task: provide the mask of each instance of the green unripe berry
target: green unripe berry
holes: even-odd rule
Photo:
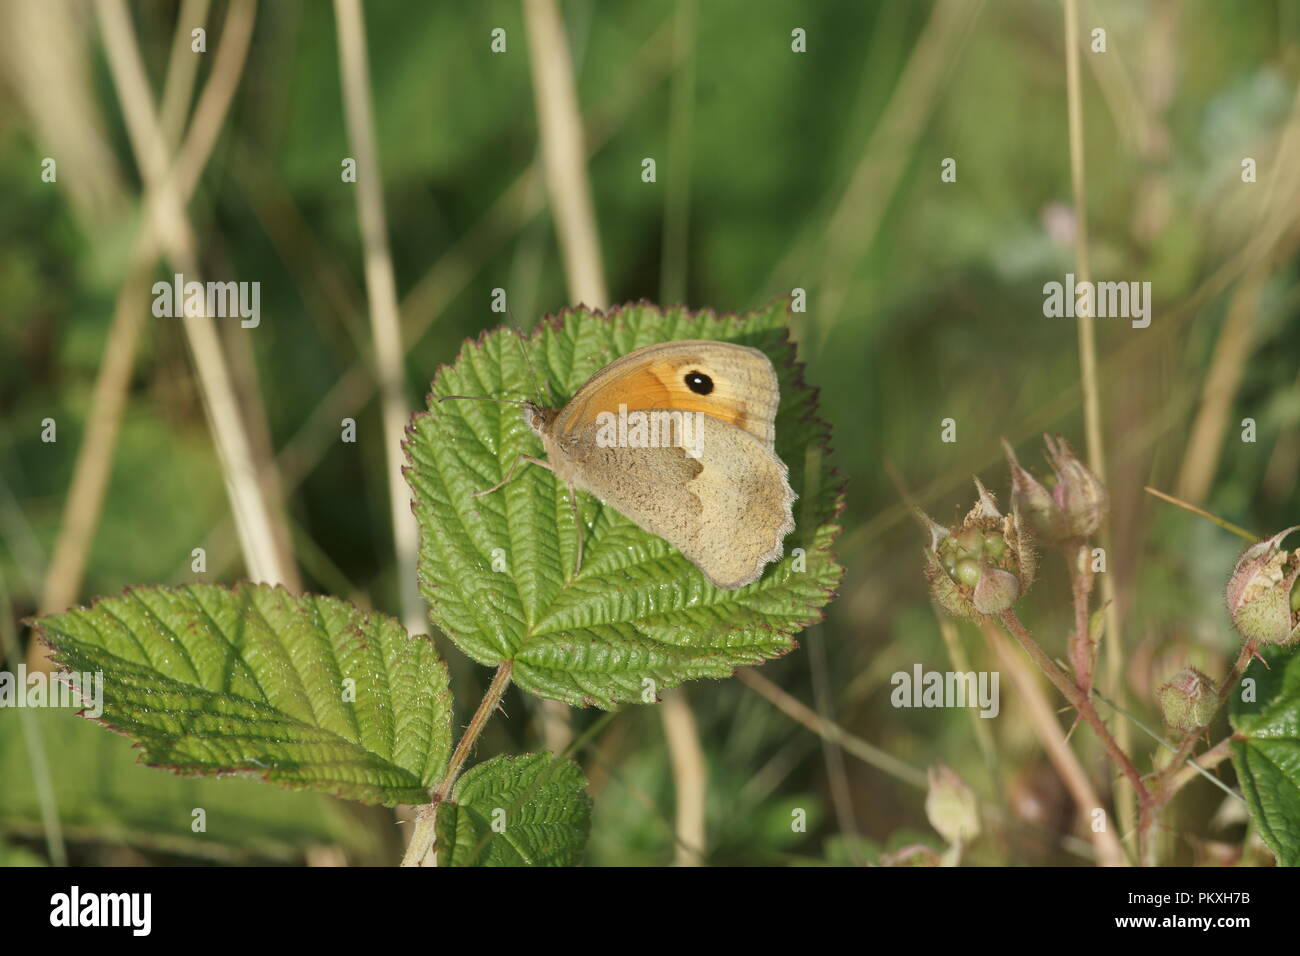
[[[972,588],[978,584],[981,574],[979,564],[971,558],[964,558],[956,564],[955,580],[962,584]]]
[[[964,556],[977,557],[983,552],[983,538],[980,532],[974,528],[969,528],[961,533],[956,540]]]
[[[1006,552],[1007,548],[1007,542],[1001,534],[991,533],[984,536],[983,543],[984,552],[990,557],[996,560],[1001,559]]]

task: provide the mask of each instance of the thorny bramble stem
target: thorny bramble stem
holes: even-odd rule
[[[1076,683],[1086,696],[1091,696],[1093,655],[1089,614],[1089,604],[1094,578],[1089,560],[1090,551],[1085,540],[1065,545],[1063,552],[1070,569],[1073,591],[1075,618],[1075,627],[1069,643],[1070,663],[1074,671]]]
[[[1128,757],[1119,747],[1094,708],[1091,698],[1072,682],[1048,656],[1011,609],[999,615],[999,619],[1005,628],[1070,702],[1098,736],[1108,754],[1132,784],[1139,797],[1140,806],[1146,807],[1151,804],[1151,796],[1140,775]]]

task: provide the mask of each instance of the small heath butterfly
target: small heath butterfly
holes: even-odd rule
[[[774,451],[778,380],[770,359],[758,349],[718,341],[680,340],[647,346],[624,355],[594,374],[560,410],[523,401],[524,420],[541,440],[548,460],[520,455],[499,484],[475,495],[489,494],[509,481],[522,460],[550,468],[567,487],[577,521],[575,489],[594,495],[645,530],[672,544],[718,588],[737,589],[759,578],[767,564],[782,557],[784,539],[794,528],[788,469]],[[583,557],[579,538],[578,567]]]

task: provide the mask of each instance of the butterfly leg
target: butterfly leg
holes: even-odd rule
[[[576,497],[576,491],[573,485],[568,485],[568,492],[569,500],[577,534],[577,556],[574,574],[575,577],[581,572],[584,550],[584,532]]]
[[[476,498],[489,494],[499,489],[512,479],[517,468],[522,461],[538,465],[552,471],[551,466],[547,461],[532,456],[520,454],[514,459],[505,476],[501,481],[489,488],[477,492],[471,493],[470,498]]]

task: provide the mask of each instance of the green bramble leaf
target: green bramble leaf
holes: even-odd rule
[[[519,341],[512,331],[498,328],[465,345],[454,364],[438,369],[426,412],[415,415],[405,443],[421,536],[419,579],[433,622],[473,659],[491,667],[512,660],[514,683],[538,696],[609,709],[623,702],[642,702],[688,679],[729,677],[736,668],[784,655],[795,646],[794,635],[819,620],[843,572],[830,552],[843,502],[838,480],[824,461],[830,430],[816,416],[816,392],[804,384],[787,332],[785,299],[755,312],[721,316],[641,303],[614,309],[607,316],[581,307],[541,323],[524,344],[544,394],[539,395]],[[776,450],[790,469],[797,529],[785,542],[785,555],[752,584],[733,591],[715,589],[681,553],[588,494],[577,494],[585,531],[585,554],[580,574],[572,579],[578,539],[566,490],[549,470],[525,463],[506,486],[478,499],[470,496],[501,481],[517,455],[543,456],[543,448],[514,405],[474,401],[438,402],[446,394],[533,400],[559,408],[600,368],[637,347],[679,339],[712,339],[758,347],[774,361],[782,393],[776,421]]]
[[[573,761],[543,753],[492,758],[466,772],[454,787],[449,801],[439,806],[436,821],[438,866],[571,866],[580,863],[590,828],[591,801],[586,793],[583,772]]]
[[[146,587],[34,622],[62,665],[74,673],[103,672],[103,723],[133,739],[142,751],[141,763],[190,775],[229,774],[259,778],[292,789],[318,790],[370,804],[424,803],[446,767],[451,743],[451,702],[446,670],[429,638],[411,638],[395,620],[325,596],[295,596],[283,588],[242,583],[232,590],[220,586]]]
[[[1233,762],[1252,818],[1263,841],[1274,853],[1280,866],[1300,866],[1300,649],[1269,648],[1263,651],[1269,666],[1253,661],[1244,678],[1254,680],[1256,693],[1254,702],[1242,702],[1239,690],[1233,691],[1230,712],[1232,726],[1238,736],[1231,744]]]

